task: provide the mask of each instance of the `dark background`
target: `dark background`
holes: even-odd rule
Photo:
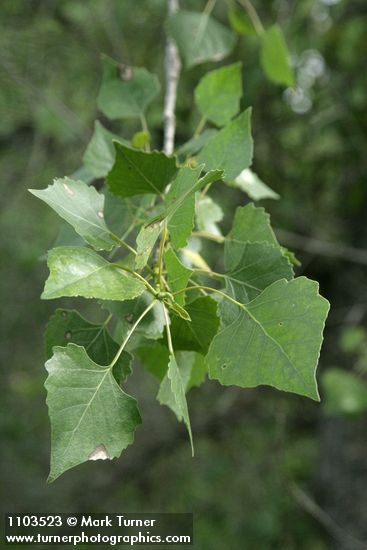
[[[293,92],[269,83],[259,65],[259,48],[256,36],[241,37],[229,61],[243,60],[244,106],[254,106],[255,170],[282,198],[278,201],[263,201],[283,244],[294,248],[303,265],[297,272],[320,281],[321,291],[332,303],[318,374],[323,400],[321,404],[270,389],[242,390],[209,382],[190,393],[189,400],[197,456],[192,461],[184,428],[178,424],[171,412],[155,403],[156,381],[137,370],[131,382],[146,422],[137,431],[135,443],[114,462],[87,464],[65,474],[52,485],[46,485],[49,456],[49,428],[43,383],[45,378],[42,334],[49,315],[64,302],[41,302],[39,298],[47,272],[44,259],[57,234],[60,221],[53,212],[26,192],[27,188],[44,188],[56,177],[72,174],[79,166],[97,116],[96,99],[101,77],[100,51],[128,64],[145,66],[163,78],[165,0],[2,0],[0,8],[0,212],[1,335],[0,472],[1,504],[4,512],[194,512],[196,549],[367,549],[367,417],[363,406],[350,407],[357,413],[346,415],[334,394],[325,395],[323,377],[328,369],[337,367],[358,375],[362,389],[367,370],[366,312],[367,308],[366,259],[367,216],[366,109],[367,6],[365,0],[266,0],[254,2],[266,26],[276,21],[283,27],[296,69],[298,88]],[[179,87],[177,142],[188,140],[199,119],[191,94],[199,78],[215,65],[209,64],[184,72]],[[234,207],[247,201],[245,194],[222,187],[213,194],[227,208],[223,229],[229,228]],[[148,117],[156,148],[162,145],[162,96],[149,109]],[[335,391],[353,405],[357,399],[351,388],[339,384]],[[130,121],[114,129],[127,136],[140,128]],[[226,3],[218,0],[214,15],[226,24]],[[204,2],[181,0],[181,6],[202,10]],[[207,249],[207,257],[217,257],[214,243]]]

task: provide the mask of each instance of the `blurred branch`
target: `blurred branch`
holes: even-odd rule
[[[166,154],[172,154],[174,147],[174,143],[176,126],[175,107],[176,107],[177,91],[178,82],[181,68],[181,64],[176,44],[171,38],[167,38],[165,58],[166,90],[164,105],[164,150]],[[171,16],[179,10],[179,4],[178,0],[168,0],[168,15]]]
[[[332,537],[342,543],[345,550],[366,550],[367,546],[367,543],[361,541],[355,538],[344,530],[308,495],[296,484],[292,483],[290,487],[290,492],[292,496],[302,509],[310,515],[324,527]]]
[[[280,229],[276,229],[276,233],[280,241],[286,245],[312,254],[339,259],[363,265],[367,265],[367,250],[357,248],[349,246],[320,240],[312,237],[308,237],[298,234]]]

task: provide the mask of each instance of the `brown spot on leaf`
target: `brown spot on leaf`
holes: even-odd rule
[[[65,338],[66,340],[70,340],[72,336],[72,333],[69,331],[68,330],[65,334]]]

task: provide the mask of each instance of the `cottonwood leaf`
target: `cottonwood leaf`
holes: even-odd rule
[[[206,359],[210,379],[217,379],[222,385],[236,385],[242,387],[253,387],[261,385],[269,385],[281,390],[288,391],[319,400],[315,375],[322,339],[322,334],[329,307],[329,302],[319,295],[317,283],[301,277],[290,281],[280,280],[268,287],[256,298],[245,306],[233,306],[231,313],[226,308],[222,322],[221,328],[211,343]]]
[[[217,315],[217,302],[208,296],[197,298],[185,306],[190,316],[191,321],[183,319],[179,317],[172,317],[171,322],[171,333],[174,350],[179,350],[196,351],[205,355],[214,336],[217,333],[219,325],[219,319]]]
[[[183,167],[179,170],[176,178],[173,182],[165,198],[165,203],[167,212],[171,212],[168,217],[168,229],[172,243],[175,248],[181,248],[185,246],[194,226],[195,206],[195,195],[191,190],[197,183],[203,166],[199,166],[195,168]],[[175,206],[179,203],[179,206]]]
[[[140,197],[131,199],[132,198],[125,198],[125,199],[115,196],[106,189],[104,189],[105,201],[104,209],[105,219],[108,226],[112,230],[114,234],[121,236],[126,232],[133,223],[136,218],[138,213]]]
[[[53,184],[42,190],[29,189],[31,193],[42,200],[52,208],[65,220],[74,227],[75,231],[87,242],[93,246],[96,250],[110,250],[117,244],[116,239],[109,230],[104,220],[104,196],[98,193],[94,187],[88,185],[81,181],[74,181],[68,178],[56,179]]]
[[[143,368],[160,381],[162,381],[166,374],[169,361],[169,351],[167,347],[159,342],[155,342],[154,344],[142,345],[135,350],[136,355],[140,360]]]
[[[244,169],[239,175],[233,182],[230,182],[230,185],[239,189],[245,192],[252,200],[256,201],[269,198],[277,200],[281,197],[263,182],[256,173],[249,169]]]
[[[190,351],[178,351],[176,354],[176,359],[180,369],[181,376],[186,394],[192,387],[199,387],[205,380],[207,372],[205,364],[204,356],[198,353]],[[167,373],[169,359],[169,351],[167,347],[158,342],[151,345],[142,345],[134,351],[141,361],[143,368],[161,382]],[[171,402],[170,407],[173,408],[174,406]]]
[[[167,156],[162,152],[146,152],[132,149],[121,144],[115,141],[114,144],[116,152],[115,162],[107,178],[107,183],[112,193],[121,197],[130,197],[135,195],[151,193],[152,194],[161,194],[165,188],[173,179],[177,171],[176,158]]]
[[[242,95],[241,62],[219,68],[205,74],[200,81],[195,90],[195,100],[201,114],[207,119],[218,126],[225,126],[240,111],[240,99]]]
[[[173,293],[178,292],[186,287],[189,280],[193,273],[193,271],[184,266],[170,247],[166,252],[164,257],[164,261],[167,273],[167,281],[171,290]],[[175,297],[176,302],[180,305],[184,307],[185,301],[185,293],[182,292]]]
[[[95,178],[101,178],[106,176],[114,164],[115,155],[115,151],[112,140],[117,140],[128,145],[126,141],[108,130],[97,120],[94,122],[94,131],[91,139],[83,156],[83,161],[90,173],[92,173]]]
[[[251,164],[253,153],[253,142],[251,134],[251,109],[249,108],[241,114],[222,129],[212,138],[208,141],[198,156],[198,163],[204,163],[207,171],[221,168],[224,172],[224,180],[229,181],[234,180],[241,172]]]
[[[250,203],[243,207],[238,207],[236,210],[232,227],[230,232],[225,241],[231,245],[226,247],[225,253],[227,266],[232,263],[231,256],[235,256],[233,262],[237,261],[236,255],[238,250],[240,253],[244,244],[250,242],[263,242],[274,245],[280,246],[271,227],[270,221],[270,217],[262,207],[255,207],[254,203]]]
[[[226,273],[226,285],[227,293],[243,303],[250,301],[269,285],[278,280],[283,278],[290,280],[294,275],[291,263],[278,243],[270,225],[270,218],[262,208],[257,208],[251,203],[246,206],[237,209],[230,234],[225,238],[224,257]]]
[[[205,144],[206,144],[208,140],[215,136],[219,130],[212,128],[205,130],[199,135],[192,138],[183,145],[179,147],[177,151],[178,155],[185,155],[190,156],[188,155],[193,155],[200,151]]]
[[[136,240],[137,246],[137,254],[135,260],[135,269],[142,269],[146,264],[159,236],[162,229],[162,222],[155,222],[141,228],[138,235]]]
[[[217,224],[218,222],[222,221],[224,215],[221,208],[212,198],[207,195],[202,198],[199,193],[196,203],[196,225],[199,231],[202,231],[210,233],[214,235],[221,235],[221,232]]]
[[[235,34],[207,14],[183,10],[181,10],[168,19],[167,24],[168,33],[175,41],[183,58],[187,68],[208,61],[219,61],[228,55],[232,50],[234,46],[236,38]]]
[[[128,300],[123,302],[113,301],[101,302],[102,307],[114,315],[120,322],[120,330],[124,338],[129,330],[130,331],[133,325],[145,310],[154,298],[150,293],[146,292],[133,300]],[[144,317],[136,328],[129,342],[129,346],[134,348],[136,339],[140,341],[141,337],[154,340],[162,337],[165,324],[165,320],[161,304],[158,301],[149,312]]]
[[[289,61],[289,55],[283,33],[281,29],[278,25],[273,25],[270,29],[266,30],[261,36],[262,41],[261,54],[261,62],[264,70],[270,80],[277,84],[282,84],[289,87],[294,86],[295,82],[294,74]]]
[[[119,456],[126,447],[133,442],[135,429],[141,420],[136,401],[122,390],[117,383],[110,367],[101,366],[92,361],[83,348],[74,344],[68,344],[67,348],[55,347],[53,357],[45,363],[48,374],[45,386],[48,393],[47,402],[51,424],[51,468],[48,481],[52,482],[66,471],[88,460],[94,460],[98,458],[111,459]]]
[[[105,325],[97,325],[86,320],[75,310],[57,309],[50,319],[46,327],[45,338],[46,356],[48,360],[52,356],[54,347],[59,346],[64,347],[69,343],[73,343],[78,345],[84,347],[89,357],[96,363],[100,365],[109,365],[112,361],[118,351],[119,347],[117,343],[111,337]],[[117,382],[120,384],[132,373],[131,366],[132,356],[128,353],[123,351],[113,369],[113,373]]]
[[[97,99],[97,105],[101,112],[111,119],[138,118],[143,115],[150,104],[160,92],[160,84],[157,76],[151,73],[144,68],[132,67],[119,64],[107,56],[103,56],[103,63],[104,71],[102,84]]]
[[[90,249],[78,247],[59,247],[49,251],[47,264],[50,270],[50,275],[46,282],[44,291],[41,297],[45,299],[52,299],[67,296],[72,297],[81,296],[87,298],[98,298],[104,300],[128,300],[137,297],[145,290],[145,286],[137,279],[110,263]]]
[[[187,428],[190,440],[192,452],[194,456],[194,451],[192,434],[190,421],[185,392],[185,385],[178,365],[174,356],[171,355],[169,361],[167,373],[161,383],[157,397],[158,401],[163,405],[165,405],[172,409],[180,422],[183,420]]]
[[[221,178],[223,173],[221,170],[214,170],[210,171],[203,177],[199,179],[200,174],[202,170],[202,165],[193,169],[185,166],[180,169],[177,176],[165,198],[166,216],[168,220],[168,227],[172,243],[177,249],[185,246],[190,235],[194,224],[195,206],[195,193],[208,185]]]

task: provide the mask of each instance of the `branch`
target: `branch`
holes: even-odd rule
[[[164,144],[163,149],[166,154],[172,154],[174,149],[174,144],[176,125],[175,109],[176,103],[178,82],[181,68],[181,64],[176,44],[171,38],[167,38],[165,58],[166,91],[164,105]],[[168,14],[171,16],[180,9],[178,0],[167,0],[168,6]]]
[[[358,264],[367,265],[367,250],[357,248],[341,244],[334,243],[300,235],[292,232],[276,229],[275,231],[280,241],[287,245],[306,252],[317,255],[340,259]]]

